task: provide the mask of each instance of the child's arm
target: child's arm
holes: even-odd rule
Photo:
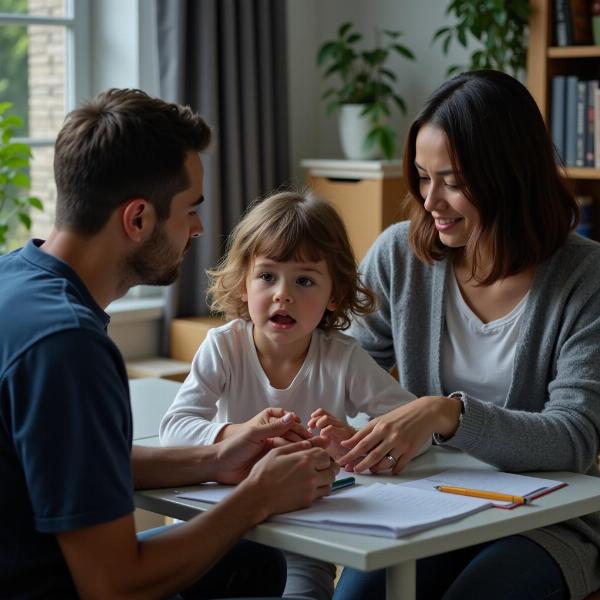
[[[179,390],[172,404],[162,418],[159,429],[159,438],[162,446],[202,444],[206,445],[214,443],[217,436],[226,423],[211,422],[217,412],[217,402],[223,392],[228,378],[227,367],[219,350],[215,336],[210,331],[194,357],[190,373]]]

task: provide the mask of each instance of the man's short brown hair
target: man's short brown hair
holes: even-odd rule
[[[56,227],[90,235],[97,233],[106,224],[114,210],[123,203],[132,198],[144,198],[153,204],[159,219],[165,219],[169,216],[171,198],[189,185],[184,166],[187,154],[191,151],[201,152],[208,146],[211,136],[210,129],[203,119],[189,108],[148,96],[144,91],[133,89],[110,89],[68,114],[55,144],[54,168],[57,190]]]

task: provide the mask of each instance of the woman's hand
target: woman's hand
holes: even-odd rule
[[[438,433],[446,437],[451,437],[458,426],[462,404],[460,399],[437,396],[423,396],[372,420],[351,438],[341,442],[341,446],[352,449],[338,460],[339,464],[346,467],[346,470],[360,472],[368,469],[376,473],[392,468],[393,475],[399,473],[433,434]],[[392,457],[393,461],[385,457]]]
[[[339,419],[324,409],[320,408],[311,413],[307,426],[309,430],[320,429],[320,435],[330,441],[328,449],[331,456],[335,459],[339,458],[346,453],[347,449],[340,444],[343,440],[347,440],[356,434],[356,429],[347,424],[346,422]]]

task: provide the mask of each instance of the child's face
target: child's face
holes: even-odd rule
[[[247,303],[250,316],[254,324],[254,339],[260,350],[295,343],[300,351],[304,345],[308,348],[312,332],[318,325],[327,309],[334,310],[335,304],[332,299],[332,280],[326,263],[323,259],[317,262],[275,261],[259,254],[251,264],[246,279],[242,299]]]

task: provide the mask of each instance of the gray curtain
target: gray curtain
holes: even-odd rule
[[[185,260],[179,281],[168,289],[166,324],[173,317],[207,315],[205,269],[214,266],[222,254],[226,237],[246,207],[252,200],[286,184],[289,178],[288,129],[286,67],[286,3],[281,0],[156,0],[157,29],[161,95],[164,99],[188,105],[201,114],[213,128],[215,141],[212,151],[202,156],[205,169],[204,190],[205,202],[200,210],[206,233],[193,244]]]

